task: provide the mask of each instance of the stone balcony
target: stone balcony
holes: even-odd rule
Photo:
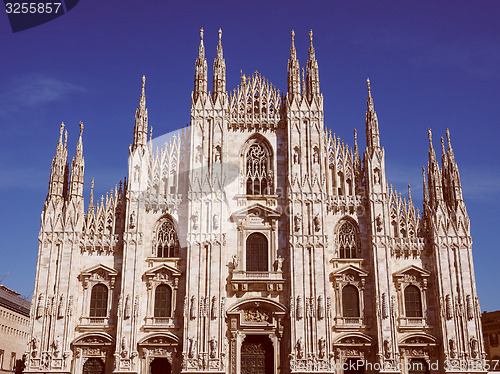
[[[233,271],[230,281],[233,291],[267,291],[272,292],[274,291],[281,292],[283,289],[284,280],[282,271],[273,271],[269,272],[263,271],[245,271],[239,270],[237,271]]]

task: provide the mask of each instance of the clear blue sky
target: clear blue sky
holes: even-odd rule
[[[37,257],[40,217],[61,121],[66,123],[69,134],[69,158],[73,156],[78,134],[78,121],[84,121],[85,190],[87,205],[90,181],[94,176],[97,196],[110,190],[127,172],[128,145],[132,142],[135,109],[139,99],[141,76],[147,75],[147,101],[150,122],[157,136],[182,126],[190,121],[190,100],[200,27],[204,27],[209,73],[215,56],[218,27],[222,28],[229,90],[237,86],[241,69],[248,75],[257,70],[282,90],[286,90],[286,65],[289,54],[290,30],[295,28],[298,56],[302,67],[307,59],[308,30],[313,28],[316,55],[319,62],[321,91],[324,95],[326,125],[352,145],[354,127],[360,131],[360,147],[364,142],[364,115],[366,107],[366,77],[370,77],[380,125],[381,143],[385,147],[388,180],[404,193],[409,182],[417,205],[421,207],[422,194],[421,167],[427,163],[427,127],[433,128],[435,149],[440,150],[439,139],[449,127],[463,182],[464,196],[471,219],[477,287],[483,311],[499,309],[500,219],[499,112],[500,104],[500,1],[456,1],[277,1],[227,2],[82,0],[69,14],[35,28],[12,35],[5,14],[0,14],[0,41],[2,81],[0,88],[0,123],[2,134],[0,153],[0,190],[2,197],[0,213],[0,279],[9,272],[2,283],[28,296],[32,292]]]

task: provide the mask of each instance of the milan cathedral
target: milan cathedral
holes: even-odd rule
[[[430,129],[427,166],[423,170],[423,209],[414,207],[410,187],[406,198],[386,180],[385,155],[369,79],[365,123],[366,149],[359,150],[356,131],[352,147],[325,128],[322,96],[312,31],[309,35],[309,52],[305,70],[299,66],[292,30],[285,94],[258,73],[241,77],[241,84],[231,92],[226,89],[226,68],[220,32],[213,68],[212,92],[208,92],[208,72],[202,29],[191,100],[190,126],[178,131],[162,147],[154,148],[147,110],[144,76],[129,153],[127,178],[94,202],[93,179],[89,202],[84,205],[83,123],[72,163],[68,165],[67,134],[62,123],[50,174],[48,193],[42,213],[35,290],[31,313],[31,336],[26,355],[26,374],[111,374],[226,373],[230,374],[307,373],[484,373],[482,363],[485,358],[474,272],[469,221],[449,132],[441,140],[441,163],[436,154]]]

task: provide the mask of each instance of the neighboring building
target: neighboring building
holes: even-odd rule
[[[20,294],[0,284],[0,373],[12,373],[21,370],[24,364],[23,359],[30,336],[30,302],[20,297]]]
[[[447,145],[441,140],[442,156],[439,166],[429,130],[429,162],[423,176],[424,201],[422,217],[414,206],[410,191],[405,199],[386,180],[385,155],[369,83],[366,116],[366,148],[360,156],[355,134],[352,148],[325,128],[318,67],[311,35],[305,78],[301,74],[292,34],[286,95],[257,73],[245,78],[234,91],[226,91],[226,69],[220,33],[211,95],[207,87],[208,75],[202,34],[196,63],[190,127],[182,130],[158,151],[149,140],[144,77],[129,154],[128,178],[94,205],[93,186],[87,212],[84,207],[83,123],[71,167],[67,162],[67,137],[62,126],[51,170],[48,194],[42,214],[39,251],[32,316],[32,336],[26,373],[243,373],[368,372],[421,373],[430,372],[479,373],[484,355],[479,306],[473,268],[469,218],[464,204],[458,168],[447,131]],[[364,360],[364,367],[352,368],[359,359]]]
[[[484,338],[484,344],[486,355],[487,362],[489,363],[491,371],[500,371],[500,346],[499,342],[500,336],[500,311],[496,311],[492,312],[483,312],[481,317],[482,319],[482,327]]]

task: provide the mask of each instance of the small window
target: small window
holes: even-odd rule
[[[405,302],[405,307],[406,317],[422,317],[422,313],[421,296],[419,288],[413,285],[410,285],[405,288],[404,294]]]
[[[107,315],[108,293],[108,289],[105,285],[101,284],[96,284],[92,289],[91,295],[90,312],[90,317],[106,317]]]
[[[0,369],[3,369],[4,352],[4,351],[5,350],[0,350]]]
[[[360,317],[359,299],[359,295],[358,291],[356,287],[352,285],[347,285],[343,287],[342,292],[343,317]]]
[[[338,232],[338,236],[339,256],[346,259],[352,258],[356,258],[358,254],[357,245],[357,229],[354,224],[346,220],[344,220],[339,228]]]
[[[167,218],[159,225],[156,236],[156,242],[155,240],[156,247],[157,257],[169,258],[170,257],[177,257],[179,249],[179,243],[176,231],[172,221]]]
[[[496,333],[492,333],[489,335],[490,339],[490,346],[495,347],[497,347],[499,344],[498,334]]]
[[[12,371],[15,371],[16,367],[16,354],[17,353],[13,352],[11,354],[11,360],[10,367]]]
[[[268,242],[266,236],[260,233],[254,233],[249,235],[246,242],[246,271],[268,271]]]
[[[163,284],[156,287],[155,294],[154,313],[154,317],[171,317],[171,313],[172,293],[171,288],[167,285]]]

